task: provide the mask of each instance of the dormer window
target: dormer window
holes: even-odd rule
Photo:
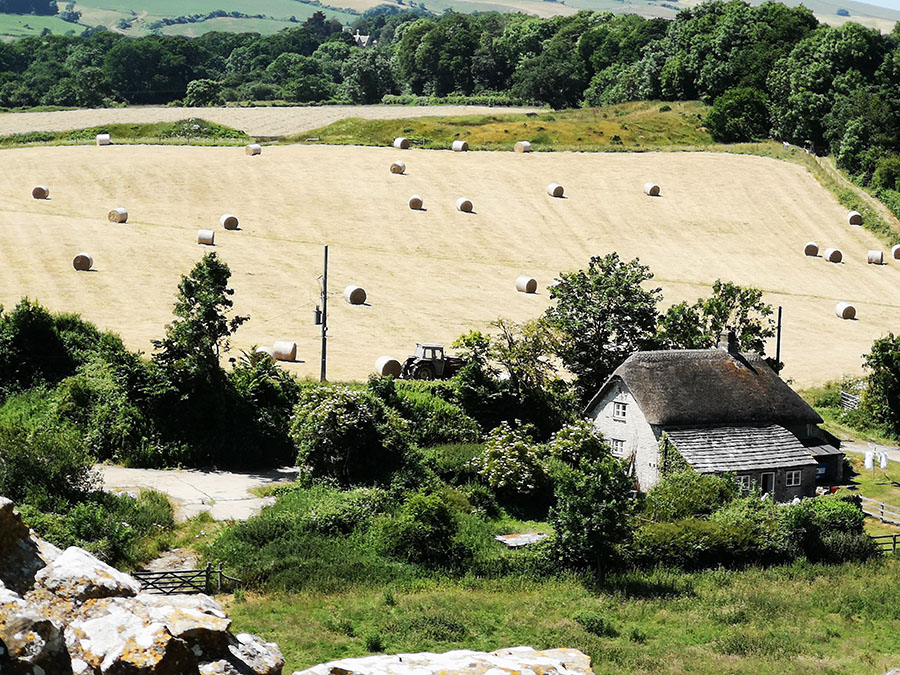
[[[622,402],[614,402],[613,413],[613,420],[625,421],[627,414],[627,404]]]

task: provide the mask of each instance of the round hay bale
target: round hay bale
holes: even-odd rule
[[[652,196],[659,196],[660,192],[660,188],[657,184],[650,182],[644,183],[644,191],[647,195]]]
[[[514,151],[518,153],[528,153],[532,152],[532,147],[530,141],[518,141],[514,147]]]
[[[297,347],[296,342],[286,341],[275,341],[273,349],[273,355],[276,360],[281,361],[296,361]]]
[[[537,280],[531,277],[523,275],[518,277],[516,281],[516,288],[519,292],[531,294],[536,293],[537,287]]]
[[[855,225],[860,226],[863,224],[863,219],[861,214],[857,211],[850,211],[847,216],[848,223],[851,225]]]
[[[32,197],[35,199],[49,199],[49,188],[45,186],[35,186],[32,191]]]
[[[93,265],[93,260],[91,255],[85,252],[81,252],[74,257],[73,264],[74,269],[80,271],[87,271],[91,269]]]
[[[556,198],[560,198],[564,196],[564,187],[556,183],[552,183],[547,186],[546,190],[549,195]]]
[[[401,373],[401,365],[399,361],[391,357],[383,356],[377,359],[375,363],[375,372],[381,376],[391,376],[398,378]]]
[[[459,211],[467,213],[471,213],[473,210],[473,203],[468,199],[464,197],[460,197],[456,202],[456,207]]]
[[[122,207],[118,207],[111,210],[108,214],[108,221],[116,223],[123,223],[127,222],[128,217],[128,213],[126,209]]]
[[[815,242],[808,242],[804,248],[804,255],[814,257],[818,255],[819,251],[819,245]]]
[[[856,319],[856,308],[848,302],[838,302],[835,307],[835,312],[838,317],[842,319]]]
[[[360,305],[366,302],[367,294],[363,288],[353,285],[349,285],[344,289],[343,296],[348,303],[352,305]]]
[[[247,155],[253,156],[257,155],[261,155],[262,147],[259,143],[255,143],[253,144],[248,144],[245,150]]]
[[[882,265],[884,264],[884,256],[883,251],[879,250],[869,250],[867,256],[867,264]]]
[[[825,259],[829,262],[836,263],[841,263],[843,258],[842,253],[839,249],[834,248],[830,248],[825,250],[824,255]]]
[[[263,346],[259,346],[255,348],[255,353],[260,354],[266,354],[271,360],[275,361],[275,354],[273,349],[269,347]]]
[[[893,259],[900,259],[900,244],[896,245],[894,245],[891,250],[891,254]]]
[[[391,164],[390,168],[391,174],[404,174],[406,169],[405,163],[401,161],[396,161]]]
[[[423,200],[421,196],[413,194],[409,199],[408,205],[411,210],[422,210],[423,206]]]
[[[407,138],[403,137],[396,137],[393,142],[393,147],[399,149],[405,150],[410,148],[410,142]]]
[[[223,214],[220,218],[220,224],[224,229],[229,230],[237,230],[239,227],[239,221],[237,217],[231,214]]]
[[[96,134],[95,141],[97,146],[101,146],[110,145],[111,141],[110,134],[106,133]]]
[[[468,143],[463,140],[456,140],[452,142],[451,148],[455,152],[464,152],[468,151]]]
[[[205,245],[214,245],[214,241],[215,235],[214,231],[210,229],[199,229],[197,233],[197,240],[198,244]]]

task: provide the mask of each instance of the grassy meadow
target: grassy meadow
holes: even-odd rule
[[[468,578],[460,581],[426,580],[388,587],[349,587],[342,592],[223,597],[236,631],[247,630],[278,642],[287,659],[286,672],[334,659],[383,652],[443,651],[460,648],[489,650],[526,643],[536,648],[575,647],[591,655],[596,673],[642,672],[647,673],[851,673],[884,672],[900,663],[900,586],[895,584],[900,564],[895,558],[870,563],[824,566],[802,563],[784,567],[738,571],[716,570],[692,574],[664,571],[611,577],[595,588],[574,577],[540,581],[508,579],[490,581]]]
[[[344,119],[322,128],[310,130],[290,140],[302,142],[307,138],[319,138],[319,143],[335,145],[390,145],[396,136],[408,137],[414,147],[445,149],[455,140],[466,140],[471,150],[511,150],[519,140],[530,140],[535,151],[608,151],[652,149],[657,150],[674,146],[700,148],[713,144],[713,138],[699,125],[708,108],[699,102],[677,103],[639,102],[596,108],[521,114],[385,120]]]

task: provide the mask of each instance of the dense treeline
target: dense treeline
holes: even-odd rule
[[[0,13],[24,14],[45,15],[56,15],[58,12],[58,7],[56,2],[48,0],[0,0]]]

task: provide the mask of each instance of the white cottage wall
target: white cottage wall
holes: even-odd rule
[[[642,491],[647,491],[659,482],[658,467],[659,442],[661,434],[648,423],[635,399],[623,382],[614,380],[589,414],[593,421],[593,428],[602,435],[615,451],[616,441],[621,441],[621,451],[614,454],[627,458],[634,454],[635,475]],[[625,405],[623,419],[616,415],[616,403]]]

